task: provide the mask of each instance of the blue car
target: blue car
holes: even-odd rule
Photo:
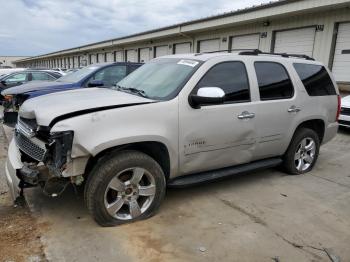
[[[22,85],[6,89],[1,92],[1,94],[4,98],[3,107],[4,105],[4,123],[11,125],[17,121],[17,112],[19,108],[25,100],[35,97],[51,93],[81,88],[98,87],[106,87],[113,86],[127,75],[142,65],[142,63],[120,62],[114,63],[103,63],[90,65],[74,72],[68,74],[54,81],[32,81]]]

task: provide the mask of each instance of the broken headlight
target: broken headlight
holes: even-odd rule
[[[46,159],[50,159],[48,164],[57,170],[58,170],[62,171],[65,167],[66,163],[70,161],[70,158],[73,140],[74,132],[72,131],[63,131],[65,132],[50,133],[48,144],[49,150],[49,157]]]

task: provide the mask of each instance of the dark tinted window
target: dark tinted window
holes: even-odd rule
[[[294,63],[294,67],[303,83],[307,92],[311,96],[317,96],[336,95],[335,89],[331,79],[327,71],[323,66],[317,65],[298,63]]]
[[[218,87],[222,89],[225,93],[225,101],[230,102],[241,102],[250,101],[250,97],[249,88],[248,78],[245,66],[242,62],[225,62],[216,65],[209,70],[199,82],[195,89],[195,93],[201,87]]]
[[[260,100],[266,100],[285,99],[293,97],[294,91],[293,86],[288,74],[284,66],[278,63],[270,62],[255,62],[255,68],[256,72],[258,81],[260,96]]]

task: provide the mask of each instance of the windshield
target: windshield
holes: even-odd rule
[[[171,95],[196,71],[199,66],[199,61],[185,59],[169,58],[161,58],[152,61],[142,66],[138,69],[119,82],[116,87],[120,90],[137,90],[143,93],[147,97],[155,99],[163,99]]]
[[[93,65],[82,68],[76,71],[63,76],[55,81],[62,82],[77,82],[83,79],[90,74],[95,71],[99,68],[99,66]]]

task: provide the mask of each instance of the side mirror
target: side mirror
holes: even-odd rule
[[[196,108],[200,108],[201,105],[220,104],[224,103],[225,93],[221,88],[217,87],[203,87],[198,89],[197,94],[191,94],[189,98],[189,102],[192,107]]]
[[[2,85],[6,86],[7,85],[5,80],[2,80],[1,83]]]
[[[101,80],[92,80],[88,83],[88,87],[99,87],[104,86],[104,82]]]

